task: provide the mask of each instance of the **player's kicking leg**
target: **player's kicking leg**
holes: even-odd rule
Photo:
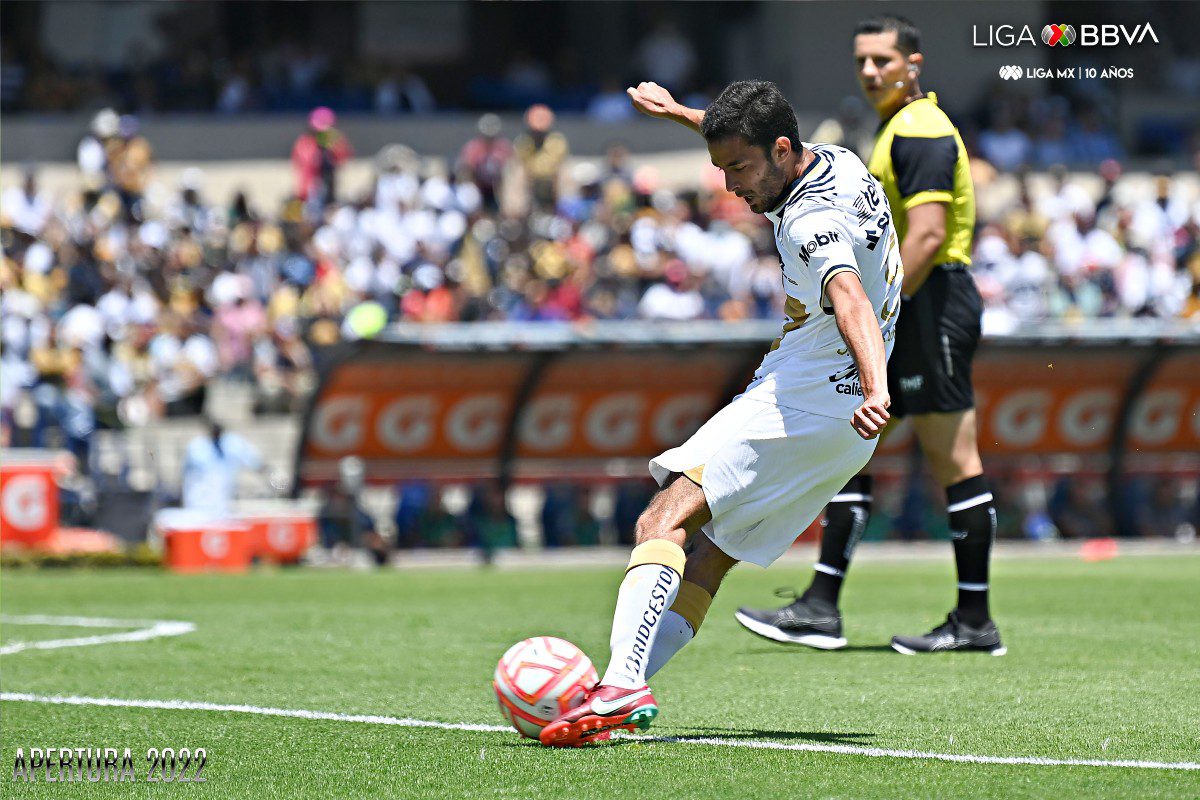
[[[725,575],[738,561],[724,552],[703,532],[692,538],[685,549],[687,556],[683,578],[678,595],[669,610],[664,615],[652,648],[646,673],[648,679],[654,676],[687,644],[694,638],[705,618],[713,597]]]
[[[611,658],[604,676],[582,705],[547,725],[540,734],[541,744],[553,746],[575,746],[604,731],[616,729],[646,729],[658,713],[658,707],[646,683],[646,674],[655,640],[664,616],[679,596],[685,565],[684,544],[712,517],[703,492],[692,480],[680,476],[656,495],[637,523],[637,542],[619,591],[610,641]]]

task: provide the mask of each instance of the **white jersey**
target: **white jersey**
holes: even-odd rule
[[[903,272],[891,213],[882,187],[856,155],[841,146],[804,144],[817,157],[789,189],[784,200],[766,216],[772,221],[781,258],[786,299],[783,333],[764,358],[744,396],[829,417],[849,419],[862,401],[862,391],[854,358],[839,332],[825,288],[835,275],[848,271],[856,273],[874,310],[888,356],[892,350]]]

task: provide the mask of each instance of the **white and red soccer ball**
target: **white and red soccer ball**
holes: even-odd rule
[[[535,739],[547,724],[583,702],[586,694],[598,681],[598,675],[588,656],[571,643],[555,637],[540,636],[524,640],[509,648],[496,667],[493,684],[502,714],[522,736]]]

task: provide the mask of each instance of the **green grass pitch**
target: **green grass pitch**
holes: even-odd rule
[[[830,653],[786,648],[744,633],[730,615],[737,605],[770,605],[773,587],[807,581],[808,569],[795,565],[735,570],[717,598],[701,633],[653,682],[662,713],[650,733],[657,736],[917,751],[960,755],[1180,763],[1200,761],[1200,557],[1124,557],[1096,564],[1070,559],[1001,558],[994,567],[994,609],[1010,653],[1001,659],[971,653],[907,658],[885,648],[891,634],[921,632],[941,619],[953,595],[948,547],[945,561],[862,561],[850,575],[843,602],[850,648]],[[510,732],[449,730],[220,711],[60,705],[8,700],[0,704],[0,795],[7,797],[189,797],[668,798],[959,798],[1200,797],[1200,770],[995,764],[631,739],[579,750],[547,750]],[[320,570],[186,577],[147,572],[5,572],[2,613],[190,621],[194,632],[146,641],[9,653],[0,658],[4,693],[188,701],[495,725],[502,722],[489,685],[495,662],[510,644],[533,634],[559,635],[581,645],[603,667],[619,569],[440,569],[356,573]],[[15,747],[130,747],[140,759],[148,747],[207,748],[206,783],[186,786],[12,783]],[[7,624],[0,627],[4,644],[113,632]]]

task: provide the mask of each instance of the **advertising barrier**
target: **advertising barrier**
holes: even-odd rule
[[[697,324],[692,334],[639,339],[626,330],[590,330],[587,336],[561,332],[539,339],[531,332],[469,340],[458,329],[451,335],[428,332],[350,346],[330,360],[308,412],[297,458],[297,487],[335,479],[338,459],[352,454],[364,458],[369,482],[386,483],[418,477],[437,480],[644,477],[646,459],[679,443],[745,386],[770,342],[768,329]],[[986,459],[1042,459],[1058,455],[1091,458],[1103,470],[1143,465],[1196,471],[1200,442],[1200,348],[1195,341],[1041,341],[1026,339],[986,340],[974,365],[981,449]],[[879,456],[900,456],[911,448],[911,436],[901,432],[882,443]]]

